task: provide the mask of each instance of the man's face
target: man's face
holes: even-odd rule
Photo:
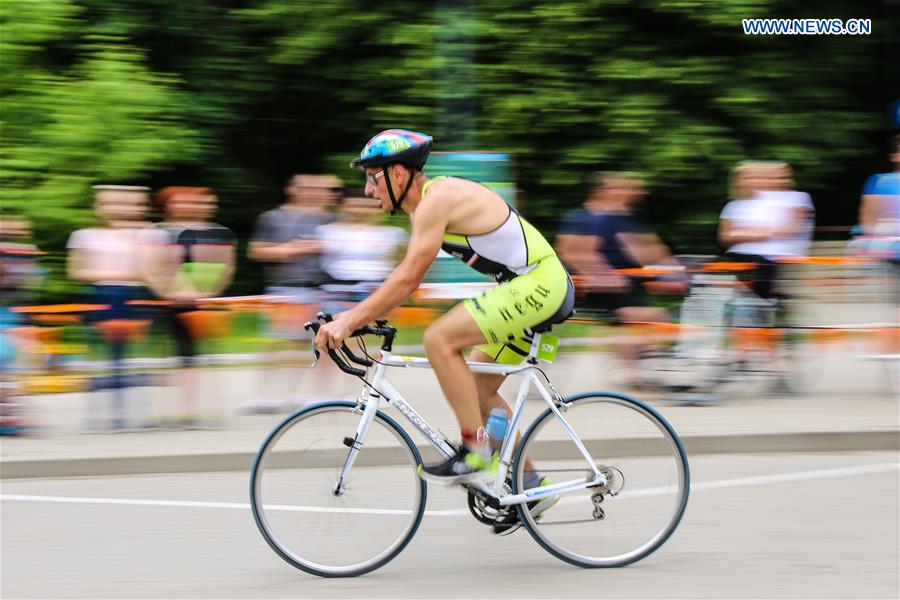
[[[340,198],[341,190],[341,184],[337,179],[331,176],[307,175],[296,175],[291,180],[290,184],[285,188],[285,192],[292,203],[316,209],[326,209]]]
[[[365,196],[375,198],[378,202],[379,206],[383,212],[391,212],[393,207],[385,180],[384,171],[382,167],[372,167],[365,170],[366,181],[365,190]],[[394,176],[394,166],[389,166],[387,170],[389,178]],[[396,194],[397,186],[392,182],[393,188]]]
[[[771,169],[771,180],[769,184],[770,188],[776,190],[786,190],[791,188],[792,172],[790,166],[785,163],[775,163]]]
[[[139,221],[145,217],[147,211],[148,201],[147,194],[143,192],[126,190],[103,190],[98,192],[95,198],[95,210],[106,219],[124,221]]]
[[[6,216],[0,218],[0,239],[7,240],[15,240],[27,238],[31,236],[31,228],[28,220],[18,217]]]
[[[758,191],[768,189],[768,177],[763,168],[757,164],[752,166],[748,166],[742,169],[739,174],[737,184],[738,193],[739,197],[746,199],[750,198]]]
[[[640,198],[644,196],[645,192],[643,183],[637,180],[621,178],[623,179],[611,179],[604,184],[604,194],[615,203],[621,206],[628,207]]]

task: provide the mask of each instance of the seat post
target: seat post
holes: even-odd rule
[[[542,334],[534,331],[533,336],[532,344],[526,360],[532,360],[536,359],[537,355],[540,345]]]

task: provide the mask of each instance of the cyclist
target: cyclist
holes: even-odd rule
[[[573,313],[574,289],[568,274],[548,241],[497,194],[480,183],[455,177],[427,178],[422,171],[432,147],[432,138],[425,134],[391,128],[372,137],[351,165],[366,171],[365,195],[377,199],[382,210],[393,214],[400,209],[409,214],[413,229],[405,257],[380,287],[362,302],[319,328],[316,343],[322,349],[337,348],[351,332],[403,303],[419,285],[441,248],[483,273],[493,276],[500,284],[456,306],[428,327],[424,335],[425,351],[459,423],[462,441],[458,453],[447,461],[422,467],[419,474],[426,480],[444,484],[461,483],[482,478],[496,467],[496,455],[491,450],[483,426],[493,407],[501,406],[509,413],[509,407],[497,392],[505,376],[473,373],[466,364],[462,351],[474,346],[470,359],[481,362],[519,363],[531,347],[531,333],[551,324],[562,322]],[[526,461],[526,488],[539,484],[544,478]],[[540,506],[531,513],[543,512]]]

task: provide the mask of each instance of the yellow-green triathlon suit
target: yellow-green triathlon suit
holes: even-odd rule
[[[530,349],[533,331],[542,331],[549,325],[563,321],[572,314],[574,305],[574,287],[566,270],[548,241],[513,208],[509,206],[509,215],[504,223],[493,231],[477,235],[466,235],[447,232],[443,235],[442,249],[478,271],[494,278],[501,284],[464,301],[464,305],[489,343],[475,346],[502,364],[516,364],[522,361]],[[422,194],[423,199],[432,184],[447,177],[437,177],[426,182]]]

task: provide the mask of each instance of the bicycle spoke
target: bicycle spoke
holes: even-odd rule
[[[685,457],[678,441],[650,410],[638,403],[623,397],[597,394],[585,396],[568,404],[563,415],[595,458],[604,457],[595,463],[608,479],[609,483],[563,494],[557,503],[537,517],[532,516],[531,509],[520,507],[519,511],[525,525],[538,543],[559,558],[580,566],[619,566],[638,560],[658,548],[669,536],[680,521],[687,499],[689,476]],[[591,467],[583,458],[556,415],[546,412],[525,434],[515,468],[517,483],[516,489],[520,491],[525,469],[525,455],[531,460],[541,475],[565,480],[572,473],[591,473]]]
[[[335,487],[345,467],[349,450],[344,443],[347,431],[354,432],[361,417],[349,403],[335,403],[298,413],[284,422],[269,439],[261,451],[254,469],[252,503],[260,530],[273,549],[294,566],[319,575],[332,576],[356,575],[376,568],[399,553],[413,535],[424,511],[425,487],[416,474],[417,455],[402,434],[381,417],[376,417],[368,433],[367,443],[375,447],[394,447],[402,451],[396,454],[405,464],[367,466],[360,460],[350,469],[340,494],[335,494]],[[365,456],[364,447],[357,458]]]

